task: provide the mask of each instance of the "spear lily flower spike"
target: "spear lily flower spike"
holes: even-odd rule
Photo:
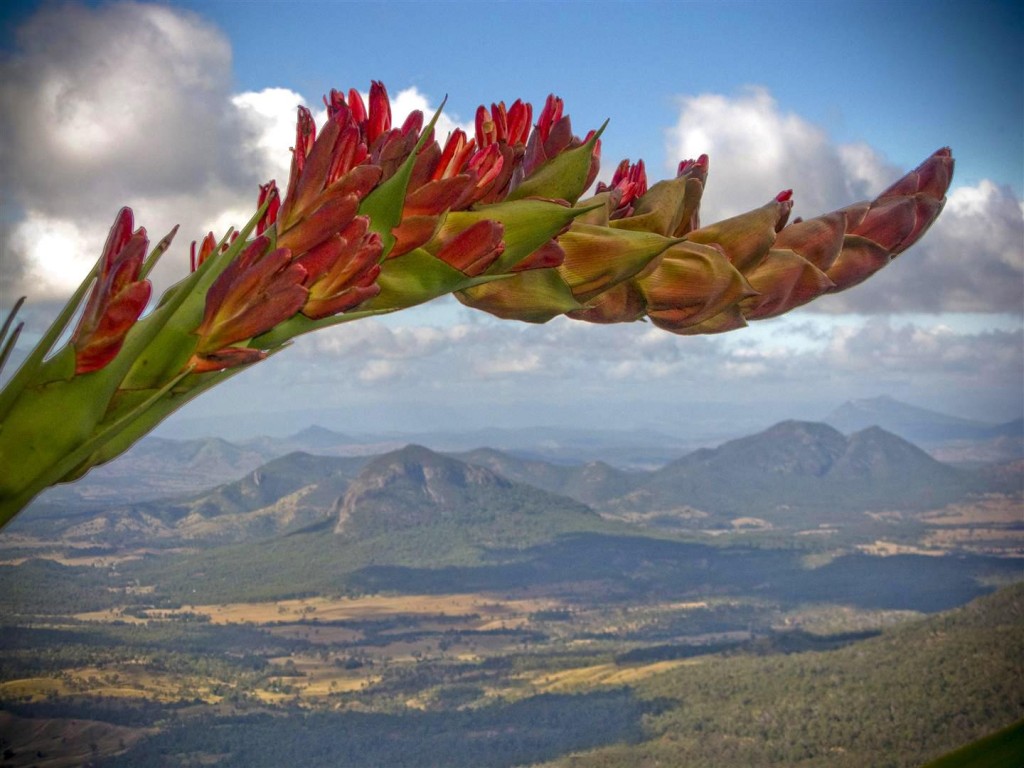
[[[752,211],[713,224],[701,223],[699,208],[710,170],[707,155],[681,162],[674,177],[649,184],[643,161],[621,161],[610,180],[584,199],[599,171],[601,128],[576,137],[562,99],[549,95],[534,121],[534,107],[521,100],[477,108],[472,137],[457,129],[441,143],[433,136],[436,122],[415,111],[396,128],[386,88],[374,80],[366,100],[355,89],[333,90],[324,98],[328,120],[318,128],[308,108],[299,108],[291,165],[283,197],[275,180],[259,187],[256,212],[246,225],[217,239],[212,232],[191,246],[190,270],[151,307],[150,269],[169,246],[174,232],[152,248],[127,207],[118,214],[97,265],[0,392],[0,527],[50,485],[70,481],[123,452],[178,408],[236,373],[280,351],[301,334],[454,294],[463,304],[509,319],[541,323],[561,315],[595,324],[646,321],[675,334],[719,333],[791,310],[826,293],[844,290],[866,279],[920,239],[942,209],[954,167],[950,150],[941,149],[874,199],[815,217],[788,221],[796,198],[788,189]],[[21,302],[0,327],[0,368],[10,356],[22,327],[13,320]]]

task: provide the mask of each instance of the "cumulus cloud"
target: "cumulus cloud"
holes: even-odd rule
[[[425,115],[425,122],[430,120],[439,105],[432,103],[428,96],[422,93],[416,87],[410,87],[397,92],[391,96],[393,120],[396,125],[400,125],[411,112],[418,110]],[[457,114],[446,111],[439,116],[435,129],[435,135],[442,144],[448,135],[458,127],[472,136],[476,126],[473,121],[462,121]]]
[[[246,222],[253,211],[259,184],[275,177],[282,187],[288,178],[297,105],[318,106],[292,90],[276,87],[245,93],[232,93],[231,48],[228,39],[201,16],[166,5],[119,2],[92,7],[76,4],[45,6],[18,31],[16,50],[0,62],[0,162],[6,170],[0,181],[0,196],[9,222],[0,234],[2,304],[9,306],[11,296],[26,292],[34,302],[66,298],[95,262],[119,206],[129,204],[154,241],[180,223],[179,241],[153,274],[159,288],[180,277],[186,268],[187,244],[211,230],[219,235]],[[392,109],[397,122],[415,108],[431,115],[437,106],[414,87],[396,93]],[[443,116],[437,131],[442,137],[459,123]]]
[[[696,157],[703,153],[710,155],[710,173],[701,208],[709,221],[725,218],[764,204],[784,188],[794,188],[795,215],[815,215],[867,197],[883,188],[899,175],[899,171],[885,162],[879,154],[863,143],[843,147],[833,144],[824,130],[794,113],[784,113],[769,92],[762,87],[750,87],[735,96],[704,94],[681,98],[678,122],[666,133],[669,170],[673,170],[680,159]]]
[[[262,168],[251,161],[249,146],[256,141],[257,130],[230,106],[231,50],[226,38],[196,15],[165,6],[120,3],[91,8],[79,5],[45,6],[18,31],[16,51],[0,63],[0,158],[5,170],[0,194],[7,205],[24,213],[10,228],[4,253],[5,274],[19,276],[33,299],[64,297],[95,261],[119,205],[130,203],[153,237],[158,239],[176,223],[182,223],[182,240],[198,235],[200,226],[215,223],[221,210],[240,206],[243,190],[252,196]]]
[[[93,9],[77,5],[46,6],[18,31],[18,52],[4,63],[0,96],[3,118],[2,160],[22,204],[54,214],[76,215],[103,205],[129,185],[132,193],[155,194],[186,191],[207,174],[232,182],[244,180],[245,170],[223,153],[223,133],[236,130],[222,108],[229,93],[231,49],[226,39],[195,16],[166,7],[117,3]]]
[[[288,177],[291,161],[290,147],[294,144],[297,108],[304,104],[302,96],[289,89],[272,87],[256,92],[247,92],[231,97],[230,103],[247,129],[243,136],[244,145],[243,150],[258,168],[257,176],[262,179],[277,179],[283,187]]]
[[[983,376],[1020,394],[1022,334],[964,331],[954,325],[842,320],[852,313],[961,312],[1020,314],[1024,287],[1024,213],[1015,193],[986,181],[953,190],[944,214],[922,242],[865,285],[814,303],[800,314],[725,337],[680,338],[643,324],[602,328],[561,319],[540,327],[499,322],[462,310],[455,321],[432,324],[414,311],[397,322],[366,320],[305,336],[289,351],[240,378],[277,393],[295,385],[317,397],[354,400],[367,394],[391,398],[431,391],[450,402],[600,402],[673,396],[692,401],[707,397],[795,397],[834,391],[834,400],[914,388],[923,393],[937,381],[972,393]],[[295,91],[273,87],[246,93],[232,92],[231,49],[225,37],[201,17],[167,5],[121,4],[46,6],[20,30],[15,50],[0,62],[0,202],[4,207],[0,237],[0,305],[17,289],[38,299],[64,297],[93,264],[118,206],[129,203],[155,240],[180,222],[180,239],[155,276],[164,283],[184,273],[187,242],[211,229],[218,233],[247,220],[260,182],[287,179],[297,104],[314,107],[321,123],[324,111]],[[781,108],[766,89],[752,88],[735,95],[703,94],[679,100],[679,121],[666,133],[670,173],[680,158],[711,154],[711,171],[704,209],[708,221],[761,205],[783,188],[793,186],[798,214],[809,216],[872,196],[902,173],[869,145],[835,143],[822,128]],[[438,105],[414,87],[392,93],[393,117],[398,124],[415,108],[430,116]],[[448,113],[438,122],[438,138],[470,125]]]
[[[669,164],[674,166],[679,159],[708,153],[711,159],[708,185],[702,205],[704,219],[711,222],[761,205],[783,188],[794,187],[795,215],[812,216],[876,195],[907,170],[895,167],[867,144],[836,144],[825,131],[796,114],[784,112],[766,89],[751,87],[734,96],[706,94],[682,98],[678,122],[666,133]],[[1020,312],[1024,298],[1024,217],[1021,202],[1012,191],[984,180],[978,186],[953,188],[942,216],[922,241],[869,283],[810,304],[805,312]]]
[[[983,180],[977,186],[953,188],[939,218],[923,239],[866,284],[818,302],[818,310],[874,313],[907,311],[930,312],[968,312],[1020,314],[1024,308],[1024,207],[1011,189]]]

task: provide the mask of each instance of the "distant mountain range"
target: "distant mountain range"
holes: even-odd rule
[[[847,434],[873,426],[878,426],[926,448],[937,458],[945,461],[973,464],[1013,460],[1024,457],[1024,418],[996,424],[961,418],[907,404],[886,396],[848,401],[831,412],[823,421]]]
[[[631,492],[638,473],[659,469],[699,449],[719,445],[730,437],[684,440],[651,430],[621,431],[571,430],[553,428],[503,429],[422,434],[348,435],[313,425],[287,437],[261,437],[235,443],[218,438],[178,440],[149,436],[113,463],[95,469],[76,484],[49,489],[33,506],[34,515],[96,509],[112,505],[188,496],[222,484],[226,478],[238,478],[272,460],[294,452],[343,457],[364,457],[384,454],[410,444],[420,444],[487,467],[508,478],[596,505]],[[824,421],[846,435],[875,425],[925,448],[932,457],[946,463],[975,468],[987,464],[1005,464],[1024,460],[1024,424],[1019,420],[996,426],[940,414],[883,397],[844,403]],[[1012,480],[1019,470],[994,467],[991,471]]]
[[[920,510],[937,508],[979,492],[1011,490],[1020,485],[1020,473],[984,474],[944,465],[902,438],[874,426],[847,436],[825,423],[787,421],[759,433],[695,451],[652,471],[626,471],[598,461],[575,465],[555,464],[486,448],[446,455],[415,444],[374,456],[325,456],[296,451],[243,471],[239,479],[207,490],[163,499],[119,500],[86,495],[77,504],[44,503],[26,516],[21,526],[43,521],[74,538],[101,538],[133,544],[191,542],[214,544],[264,539],[316,526],[353,540],[427,526],[454,526],[475,541],[521,547],[516,531],[532,541],[562,532],[605,530],[610,521],[666,528],[728,529],[738,518],[777,528],[795,529],[847,522],[867,510]],[[174,462],[224,467],[253,462],[259,451],[238,449],[222,441],[192,442],[169,449],[153,443],[137,450],[135,482],[140,480],[158,448],[165,459],[153,471],[161,483]],[[325,449],[332,448],[332,433],[320,430],[308,434]]]

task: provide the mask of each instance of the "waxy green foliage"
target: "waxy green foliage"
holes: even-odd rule
[[[328,119],[319,132],[308,109],[300,107],[291,170],[283,199],[273,181],[261,187],[257,212],[242,230],[192,243],[192,273],[170,288],[147,313],[151,290],[147,275],[174,235],[167,235],[149,254],[145,229],[136,229],[129,208],[119,213],[98,264],[0,394],[0,527],[51,484],[70,481],[123,452],[180,406],[234,374],[283,349],[295,337],[324,327],[402,309],[452,293],[468,306],[508,319],[540,323],[561,315],[596,323],[642,321],[681,335],[730,331],[864,280],[919,238],[941,211],[954,166],[949,149],[940,150],[872,201],[786,226],[793,203],[788,190],[754,211],[701,227],[698,208],[708,173],[708,157],[681,162],[676,177],[648,187],[644,163],[621,162],[609,183],[598,183],[594,197],[581,199],[598,175],[601,129],[577,138],[560,99],[550,95],[532,128],[533,107],[521,101],[477,109],[475,138],[456,129],[442,145],[434,136],[437,114],[427,125],[418,111],[396,128],[385,86],[373,82],[367,104],[355,89],[327,97]],[[7,359],[20,331],[10,315],[0,331],[0,366]],[[66,343],[59,344],[77,313],[81,318]]]

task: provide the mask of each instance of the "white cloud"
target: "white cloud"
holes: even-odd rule
[[[874,150],[863,144],[840,147],[833,144],[824,130],[793,113],[784,113],[767,89],[750,86],[735,97],[718,94],[705,94],[681,98],[678,122],[666,134],[669,171],[674,171],[678,161],[705,153],[710,156],[710,174],[701,208],[707,221],[725,218],[762,205],[783,189],[794,188],[795,215],[815,215],[867,197],[880,179],[887,179],[886,185],[899,175]]]
[[[19,270],[20,282],[25,286],[34,286],[35,298],[63,297],[72,293],[97,260],[100,251],[93,252],[87,247],[90,237],[97,237],[101,231],[91,227],[88,234],[84,233],[81,226],[73,220],[47,217],[36,212],[30,212],[12,232],[10,248],[17,253],[30,254]],[[4,264],[5,271],[9,265]]]
[[[492,358],[479,361],[475,366],[475,370],[478,375],[485,378],[496,376],[519,374],[531,374],[537,372],[543,365],[541,355],[534,350],[513,358]]]
[[[258,185],[274,177],[282,188],[287,184],[297,105],[310,103],[295,91],[273,87],[254,92],[232,93],[231,48],[223,34],[198,15],[164,5],[113,3],[94,7],[78,5],[44,6],[19,32],[17,51],[0,63],[0,161],[6,170],[0,183],[0,200],[18,212],[3,234],[3,296],[27,293],[33,302],[65,298],[96,261],[118,208],[127,204],[134,209],[137,226],[145,226],[153,242],[180,223],[178,240],[153,275],[159,290],[187,272],[188,243],[211,230],[219,236],[230,226],[242,226],[254,212]],[[414,87],[397,92],[392,109],[398,124],[415,108],[430,116],[437,107]],[[458,123],[443,115],[437,130],[442,139]]]
[[[881,313],[894,312],[958,312],[1005,313],[1019,316],[1024,310],[1024,209],[1021,202],[1011,190],[983,180],[976,186],[955,188],[949,194],[945,208],[929,232],[913,247],[865,284],[844,293],[826,297],[807,307],[821,311]]]
[[[1020,313],[1024,288],[1024,219],[1020,200],[1008,189],[984,182],[954,190],[939,221],[923,241],[864,286],[816,302],[796,316],[720,337],[678,338],[646,324],[608,327],[558,320],[541,327],[501,322],[459,308],[457,318],[434,323],[413,311],[390,320],[366,320],[305,336],[291,350],[240,378],[282,392],[281,382],[309,387],[329,397],[354,400],[358,392],[393,398],[430,391],[453,402],[601,402],[672,396],[684,400],[869,396],[903,387],[925,393],[937,383],[971,393],[984,381],[1020,392],[1021,333],[965,331],[950,323],[865,322],[862,315],[898,311]],[[230,49],[224,36],[200,17],[165,5],[127,4],[45,7],[22,31],[17,52],[0,62],[0,198],[8,208],[5,242],[0,242],[1,282],[29,291],[35,299],[64,297],[95,261],[119,205],[130,204],[155,241],[177,222],[183,229],[157,276],[164,284],[185,272],[189,240],[243,222],[253,210],[258,184],[272,178],[286,184],[297,104],[316,106],[291,90],[274,88],[239,94],[231,90]],[[836,145],[822,128],[783,110],[765,89],[753,88],[734,96],[704,94],[680,100],[679,122],[666,133],[671,172],[680,158],[710,153],[711,167],[704,212],[708,221],[760,205],[784,188],[793,187],[798,215],[814,215],[879,192],[901,173],[866,143]],[[413,108],[432,116],[436,104],[414,87],[393,94],[393,118],[398,125]],[[439,141],[457,126],[473,127],[446,113],[438,124]],[[829,318],[820,312],[861,314]]]
[[[823,129],[794,114],[784,112],[766,89],[754,87],[732,97],[710,93],[681,99],[678,123],[667,132],[668,161],[673,169],[680,158],[710,154],[710,171],[702,208],[702,220],[709,222],[757,207],[785,188],[794,188],[795,214],[810,217],[877,195],[905,171],[894,167],[865,143],[835,144]],[[863,286],[810,303],[806,312],[1020,312],[1024,306],[1024,217],[1021,200],[1009,189],[984,180],[976,186],[953,188],[939,220],[920,242]],[[922,161],[933,148],[924,149]]]
[[[57,216],[102,212],[125,193],[160,194],[187,192],[211,177],[233,185],[248,178],[247,169],[239,166],[227,138],[235,135],[238,125],[223,108],[231,89],[231,49],[226,38],[195,15],[159,5],[116,3],[93,8],[76,5],[46,6],[19,31],[19,50],[3,62],[0,95],[3,131],[0,152],[10,184],[22,205]]]
[[[380,360],[370,360],[360,370],[358,376],[359,380],[364,383],[376,383],[393,379],[400,377],[401,373],[401,369],[392,361]]]
[[[97,259],[117,210],[126,203],[135,210],[137,226],[145,226],[153,242],[181,223],[179,239],[154,276],[163,285],[187,271],[187,243],[230,218],[233,225],[247,220],[269,164],[262,136],[269,128],[250,116],[261,103],[256,93],[243,108],[231,106],[231,47],[223,35],[197,15],[162,5],[112,3],[92,8],[74,4],[45,6],[19,30],[17,50],[0,63],[0,160],[5,168],[0,197],[23,214],[10,225],[4,250],[4,287],[17,289],[36,301],[64,297]]]
[[[297,108],[304,103],[303,96],[293,91],[282,88],[267,88],[257,92],[245,92],[231,98],[231,103],[248,127],[246,152],[257,161],[263,161],[260,176],[267,180],[276,179],[282,189],[286,186],[291,164],[290,147],[294,146],[295,138]]]
[[[1019,330],[983,330],[934,317],[904,320],[847,315],[780,318],[732,334],[704,337],[677,337],[642,324],[598,326],[561,319],[542,326],[483,320],[451,326],[419,326],[414,311],[406,319],[407,325],[393,325],[370,319],[307,336],[264,370],[268,382],[284,376],[288,383],[269,386],[274,391],[288,391],[298,370],[307,373],[302,385],[324,398],[323,407],[373,399],[383,403],[430,402],[498,409],[503,416],[541,406],[622,408],[621,413],[651,414],[666,403],[733,402],[814,418],[846,399],[884,394],[956,413],[1012,415],[1020,402],[1020,382],[1024,376],[1024,334]],[[661,416],[671,424],[671,412]]]
[[[400,126],[411,112],[418,110],[424,114],[424,123],[429,122],[440,105],[432,103],[428,96],[422,93],[415,87],[410,87],[402,90],[392,97],[392,110],[393,122],[396,126]],[[472,120],[468,122],[461,121],[457,115],[446,110],[439,117],[435,127],[435,138],[443,145],[448,135],[458,127],[471,136],[475,133],[475,125]]]

